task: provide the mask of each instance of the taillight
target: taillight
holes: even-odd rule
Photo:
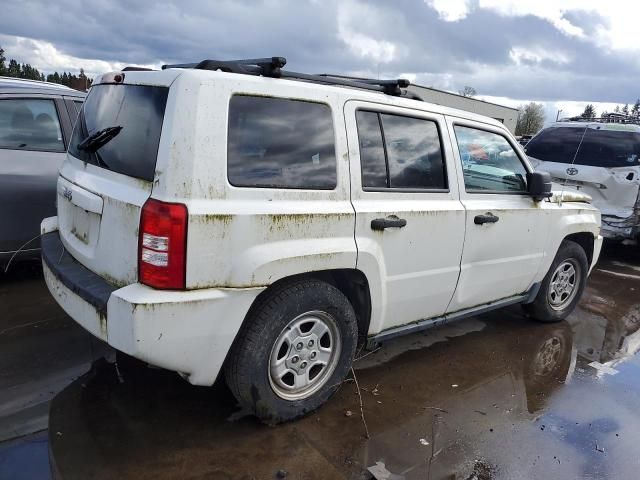
[[[142,209],[139,233],[139,245],[138,266],[140,283],[159,289],[185,289],[186,275],[186,250],[188,211],[184,204],[162,202],[154,199],[148,199]]]

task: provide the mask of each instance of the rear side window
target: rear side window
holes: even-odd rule
[[[367,188],[430,189],[447,189],[445,165],[437,126],[434,121],[405,116],[364,111],[357,111],[356,116],[359,140],[362,175],[362,187]]]
[[[169,88],[161,87],[119,84],[115,85],[93,85],[79,114],[69,147],[69,153],[83,161],[118,173],[148,181],[153,181],[162,126]]]
[[[0,148],[22,150],[56,151],[61,152],[65,150],[57,111],[53,100],[47,99],[2,99],[0,103]]]
[[[525,150],[528,155],[538,160],[571,164],[575,155],[575,163],[579,165],[596,166],[610,168],[640,165],[640,133],[624,130],[624,126],[599,125],[595,127],[550,127],[543,131],[528,143]],[[584,138],[581,145],[580,143],[584,132]]]
[[[335,141],[331,109],[325,104],[279,98],[236,95],[230,100],[227,162],[228,166],[228,180],[233,186],[304,189],[334,189],[337,182],[336,170]]]

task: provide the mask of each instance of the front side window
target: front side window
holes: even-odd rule
[[[455,133],[463,168],[465,186],[467,191],[484,192],[526,192],[527,188],[526,181],[526,170],[512,146],[502,135],[469,127],[455,126]]]
[[[359,140],[362,175],[362,187],[367,188],[385,188],[438,190],[447,188],[445,165],[437,126],[434,121],[405,116],[364,111],[357,111],[356,116]]]
[[[53,100],[47,99],[1,99],[0,104],[0,148],[22,150],[57,151],[61,152],[65,150],[57,111]]]
[[[249,187],[305,189],[335,189],[337,182],[337,166],[335,152],[335,140],[331,110],[326,104],[280,98],[237,95],[230,100],[227,161],[229,182],[234,186]]]

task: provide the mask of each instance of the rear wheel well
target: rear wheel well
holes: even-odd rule
[[[358,349],[365,344],[369,328],[371,313],[371,302],[369,286],[366,276],[360,270],[352,269],[337,269],[333,270],[316,271],[290,276],[276,281],[260,294],[254,301],[246,317],[256,305],[260,304],[262,299],[272,290],[277,287],[286,283],[308,279],[320,280],[332,285],[341,291],[347,298],[353,307],[356,315],[358,327]]]
[[[592,261],[593,257],[594,243],[594,234],[587,232],[582,232],[578,233],[571,234],[565,237],[564,240],[569,240],[574,242],[580,245],[583,249],[587,257],[589,266],[591,266]]]

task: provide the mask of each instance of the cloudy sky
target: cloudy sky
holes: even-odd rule
[[[29,63],[45,72],[84,69],[92,75],[129,64],[158,66],[164,63],[194,61],[209,58],[227,59],[277,55],[286,57],[291,70],[387,77],[404,76],[419,84],[454,91],[472,85],[483,99],[514,106],[529,100],[544,102],[549,121],[560,108],[568,115],[579,114],[588,102],[596,103],[598,112],[618,104],[633,103],[640,95],[640,2],[620,0],[355,0],[261,0],[171,0],[154,3],[141,0],[47,0],[3,0],[0,10],[0,43],[8,57]]]

